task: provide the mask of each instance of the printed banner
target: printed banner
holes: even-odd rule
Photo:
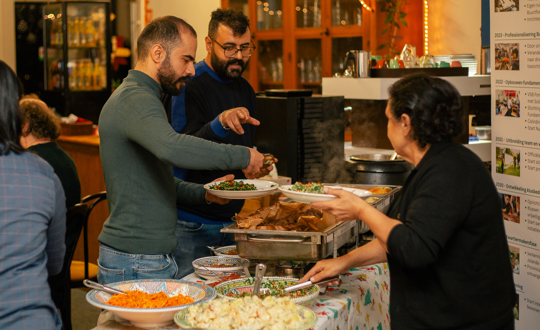
[[[514,309],[514,315],[516,319],[516,330],[536,329],[540,328],[540,227],[540,0],[491,0],[490,8],[491,58],[492,126],[492,175],[501,197],[501,201],[516,289],[518,296]]]

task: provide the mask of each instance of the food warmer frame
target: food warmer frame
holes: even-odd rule
[[[332,256],[336,258],[338,254],[338,249],[355,238],[355,248],[359,244],[361,221],[346,221],[337,223],[327,228],[322,232],[305,232],[270,230],[240,229],[235,222],[220,231],[224,233],[232,233],[236,242],[237,252],[240,257],[250,259],[265,260],[298,261],[314,262]],[[391,202],[401,187],[388,185],[392,190],[386,194],[367,196],[363,199],[374,197],[379,198],[372,205],[382,212],[386,212]],[[338,186],[359,189],[370,189],[381,185],[349,184],[331,184],[325,183],[326,186]]]

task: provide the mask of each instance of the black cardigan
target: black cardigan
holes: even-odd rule
[[[406,182],[399,196],[390,207],[389,216],[403,222],[391,231],[387,243],[391,282],[390,313],[393,330],[402,329],[496,329],[504,324],[513,324],[512,309],[515,303],[515,291],[501,209],[500,197],[484,164],[473,152],[461,145],[444,142],[432,145]]]

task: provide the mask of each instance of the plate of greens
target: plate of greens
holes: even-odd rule
[[[243,180],[215,181],[204,185],[204,188],[210,193],[216,196],[228,199],[245,199],[262,197],[277,191],[279,185],[275,182],[263,180],[252,180],[247,179]]]
[[[334,195],[324,194],[324,184],[312,182],[304,184],[297,182],[293,185],[288,185],[280,186],[279,189],[283,195],[297,202],[309,204],[313,202],[328,201],[338,198]],[[342,189],[350,192],[360,197],[372,195],[371,191],[360,189],[348,188],[337,186],[326,186],[327,188]]]

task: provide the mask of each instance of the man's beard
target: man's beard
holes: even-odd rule
[[[245,64],[243,60],[239,60],[235,58],[232,58],[227,61],[223,61],[218,58],[214,50],[212,50],[211,57],[211,64],[213,69],[216,74],[222,78],[235,79],[241,77],[249,61],[249,59]],[[237,69],[229,71],[228,67],[233,64],[237,64],[242,68],[239,70]]]
[[[169,60],[168,57],[163,63],[163,67],[158,69],[157,76],[159,82],[164,92],[165,93],[173,96],[177,96],[181,94],[186,83],[190,82],[191,79],[190,76],[180,76],[177,80]],[[178,88],[177,83],[182,83]]]

